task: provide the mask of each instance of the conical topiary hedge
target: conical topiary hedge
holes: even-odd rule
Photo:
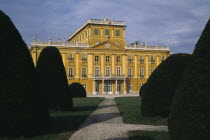
[[[141,92],[141,111],[144,116],[168,116],[170,109],[170,108],[174,94],[176,88],[180,78],[181,77],[186,66],[191,58],[191,55],[187,54],[175,54],[170,56],[159,65],[156,69],[151,75],[148,80],[143,86],[143,90]]]
[[[13,24],[9,17],[0,10],[0,40],[1,44],[0,49],[0,62],[1,66],[0,71],[0,137],[13,137],[34,135],[42,133],[47,129],[48,119],[49,115],[48,110],[44,101],[37,87],[36,82],[36,75],[34,65],[28,49],[26,45],[18,31]]]
[[[51,110],[64,111],[72,110],[73,105],[72,98],[71,94],[69,93],[68,84],[67,78],[65,70],[59,50],[55,47],[45,47],[41,52],[40,56],[39,56],[36,68],[38,74],[39,82],[41,83],[42,87],[42,91],[46,98],[48,105]]]
[[[180,81],[175,94],[171,110],[169,117],[169,128],[170,136],[171,140],[205,140],[210,139],[210,18],[199,40],[196,45],[191,62],[189,64],[186,68],[183,76]]]
[[[72,95],[72,97],[87,97],[85,88],[79,83],[75,83],[77,82],[70,84],[69,86],[69,90]]]

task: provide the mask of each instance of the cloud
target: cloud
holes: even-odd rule
[[[47,40],[50,36],[54,41],[59,37],[65,37],[66,39],[89,18],[97,18],[102,19],[107,17],[113,20],[123,20],[127,24],[126,35],[127,43],[131,43],[134,41],[138,40],[142,42],[147,41],[149,45],[154,45],[158,44],[166,46],[168,43],[171,47],[171,50],[176,53],[183,52],[192,53],[194,46],[198,39],[210,15],[210,1],[208,0],[197,1],[191,0],[140,0],[142,1],[136,0],[66,0],[60,1],[54,0],[48,1],[38,0],[34,1],[22,0],[17,1],[15,0],[2,0],[0,8],[10,16],[21,33],[28,46],[34,35],[37,35],[38,40]]]

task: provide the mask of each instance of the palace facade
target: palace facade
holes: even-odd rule
[[[90,19],[88,20],[70,36],[67,42],[62,42],[59,38],[57,42],[52,42],[49,38],[49,41],[37,41],[35,37],[31,43],[30,50],[35,66],[41,51],[44,47],[50,46],[54,46],[58,48],[61,54],[63,62],[66,72],[69,84],[77,82],[83,85],[86,90],[88,94],[115,94],[138,93],[141,87],[147,80],[150,75],[161,62],[168,57],[170,52],[169,47],[157,46],[148,46],[145,42],[141,45],[138,41],[129,45],[126,44],[125,33],[126,26],[124,21],[115,21],[111,20],[107,19]]]

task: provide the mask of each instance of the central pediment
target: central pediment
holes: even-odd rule
[[[125,50],[125,46],[119,45],[119,43],[110,41],[111,40],[107,40],[93,45],[89,48],[95,49],[110,50]]]

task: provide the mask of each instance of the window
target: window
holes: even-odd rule
[[[140,78],[143,78],[144,76],[144,69],[142,68],[140,68]]]
[[[165,59],[164,55],[163,57],[162,55],[162,61],[166,60]]]
[[[128,68],[128,77],[131,78],[132,76],[132,68]]]
[[[151,73],[156,69],[152,68],[151,68]]]
[[[69,61],[73,61],[73,54],[69,54],[69,58],[68,56]]]
[[[95,56],[95,61],[99,61],[99,56]]]
[[[99,83],[96,82],[95,85],[95,92],[99,92]]]
[[[109,29],[105,29],[105,35],[109,36]]]
[[[106,76],[110,76],[110,67],[106,67]]]
[[[86,72],[86,68],[82,68],[82,78],[86,78],[87,77]]]
[[[143,56],[140,56],[140,60],[139,58],[140,63],[143,63],[144,61]]]
[[[94,29],[94,34],[97,35],[99,34],[98,29]]]
[[[85,89],[86,91],[86,84],[82,84],[82,85]]]
[[[106,56],[106,62],[109,62],[110,61],[110,57],[108,56]]]
[[[87,61],[86,56],[86,54],[82,54],[82,61]]]
[[[117,91],[120,92],[121,91],[121,87],[120,83],[117,83]]]
[[[140,86],[141,88],[143,85],[143,83],[141,83]]]
[[[116,30],[116,36],[120,36],[120,30]]]
[[[100,75],[99,71],[99,67],[95,67],[95,77],[99,77],[99,73]]]
[[[132,84],[130,82],[128,85],[129,92],[133,91],[132,90]]]
[[[69,78],[73,78],[73,68],[69,68],[68,76]]]
[[[120,62],[120,56],[117,56],[117,57],[116,61],[119,62]]]
[[[128,62],[132,62],[132,56],[130,55],[128,55]]]
[[[150,62],[153,63],[155,63],[154,56],[151,56],[150,58]]]
[[[121,71],[120,67],[117,67],[116,72],[118,77],[119,76],[120,76]]]

